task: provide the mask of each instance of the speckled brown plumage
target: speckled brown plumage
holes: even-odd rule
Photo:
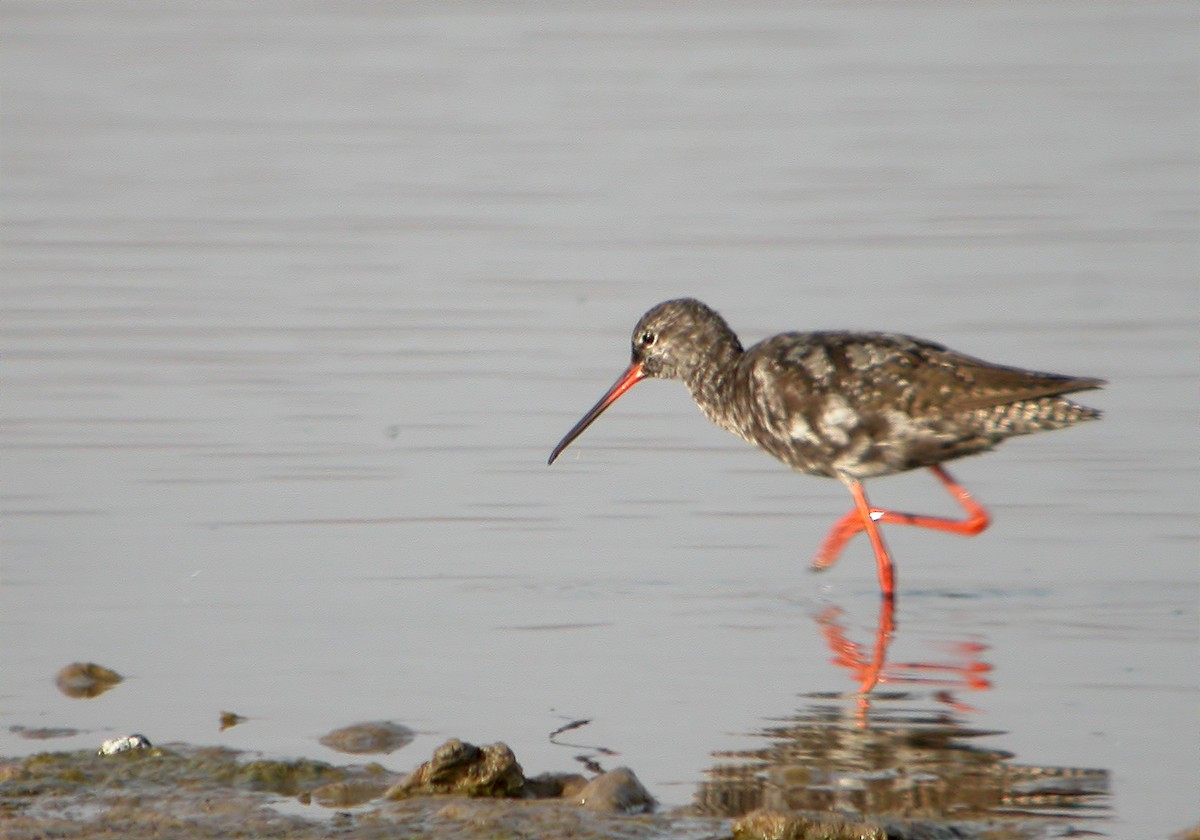
[[[1030,371],[987,363],[925,340],[901,334],[837,332],[784,333],[745,349],[720,315],[694,298],[662,302],[642,316],[632,334],[632,363],[621,378],[552,451],[551,462],[619,396],[644,377],[682,380],[703,412],[716,424],[766,451],[800,472],[839,478],[854,492],[861,516],[838,524],[846,533],[835,549],[859,528],[871,533],[884,584],[884,566],[891,567],[873,524],[882,520],[974,534],[986,526],[986,514],[968,507],[969,496],[939,466],[946,461],[988,450],[1009,437],[1065,427],[1101,414],[1062,395],[1102,386],[1103,380]],[[929,466],[972,513],[971,525],[869,508],[860,486],[861,480]],[[823,550],[816,565],[830,566],[836,554]]]

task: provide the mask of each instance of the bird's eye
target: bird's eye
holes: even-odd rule
[[[641,346],[645,347],[653,345],[656,339],[656,334],[651,331],[644,331],[639,338],[639,342]]]

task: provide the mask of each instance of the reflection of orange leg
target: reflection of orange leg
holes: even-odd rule
[[[832,663],[846,669],[858,683],[856,700],[858,725],[865,728],[872,701],[871,691],[879,684],[908,684],[939,687],[932,697],[958,712],[969,713],[977,710],[956,698],[955,690],[988,690],[992,686],[986,675],[993,669],[981,657],[988,650],[984,644],[968,641],[952,643],[949,647],[951,652],[965,659],[961,664],[950,662],[887,662],[887,654],[895,628],[893,599],[885,598],[880,600],[880,610],[875,631],[874,646],[869,655],[865,647],[848,639],[842,623],[842,609],[832,605],[817,615],[816,620],[828,647],[833,654]]]
[[[881,604],[871,658],[867,660],[860,646],[847,638],[839,620],[841,609],[831,608],[824,611],[817,618],[828,646],[835,655],[833,663],[848,669],[859,682],[858,693],[866,695],[881,681],[886,662],[887,651],[895,627],[893,600],[884,598]]]
[[[913,662],[891,663],[892,668],[914,674],[905,681],[911,682],[973,690],[987,690],[992,686],[987,676],[992,670],[992,666],[981,659],[988,647],[980,643],[963,641],[945,645],[950,653],[961,658],[962,663],[944,662]]]
[[[860,531],[867,530],[875,550],[881,585],[886,595],[890,594],[890,587],[885,584],[885,571],[890,582],[891,576],[891,562],[875,527],[878,522],[929,528],[967,536],[975,535],[983,531],[991,522],[987,511],[974,500],[967,491],[952,478],[944,468],[935,465],[929,468],[949,491],[968,514],[968,519],[957,520],[899,512],[871,507],[866,501],[865,494],[857,481],[845,479],[855,497],[856,509],[846,514],[832,527],[821,546],[812,564],[813,569],[824,569],[833,566],[847,541]]]
[[[875,643],[872,658],[866,669],[860,675],[859,693],[865,694],[873,689],[880,680],[886,663],[887,650],[890,643],[894,627],[893,600],[889,597],[885,597],[882,601],[876,631]],[[891,595],[890,590],[887,595]]]

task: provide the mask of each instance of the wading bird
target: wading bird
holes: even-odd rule
[[[853,497],[856,506],[833,526],[815,557],[813,568],[832,567],[847,540],[865,529],[873,546],[882,596],[891,600],[894,592],[894,567],[877,525],[885,523],[925,527],[963,535],[977,535],[989,525],[989,515],[942,466],[944,462],[991,449],[1009,437],[1062,428],[1101,416],[1099,411],[1065,399],[1064,394],[1101,387],[1104,380],[1031,371],[988,363],[950,350],[934,342],[901,334],[864,332],[790,332],[770,337],[746,350],[719,313],[693,298],[662,302],[642,316],[632,334],[632,362],[616,382],[551,451],[549,464],[630,387],[647,377],[682,380],[705,415],[714,423],[766,451],[798,472],[841,479]],[[962,521],[872,508],[863,489],[864,480],[922,467],[930,469],[968,514]]]

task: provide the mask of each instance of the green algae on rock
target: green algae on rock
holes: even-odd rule
[[[327,763],[305,759],[289,761],[269,760],[256,760],[240,766],[233,772],[231,781],[235,785],[258,791],[265,791],[287,796],[294,796],[329,783],[342,781],[345,775],[344,771]]]
[[[825,820],[812,819],[793,813],[763,809],[748,814],[736,821],[733,826],[733,840],[887,840],[888,835],[882,828],[864,822],[845,822],[833,819]]]

